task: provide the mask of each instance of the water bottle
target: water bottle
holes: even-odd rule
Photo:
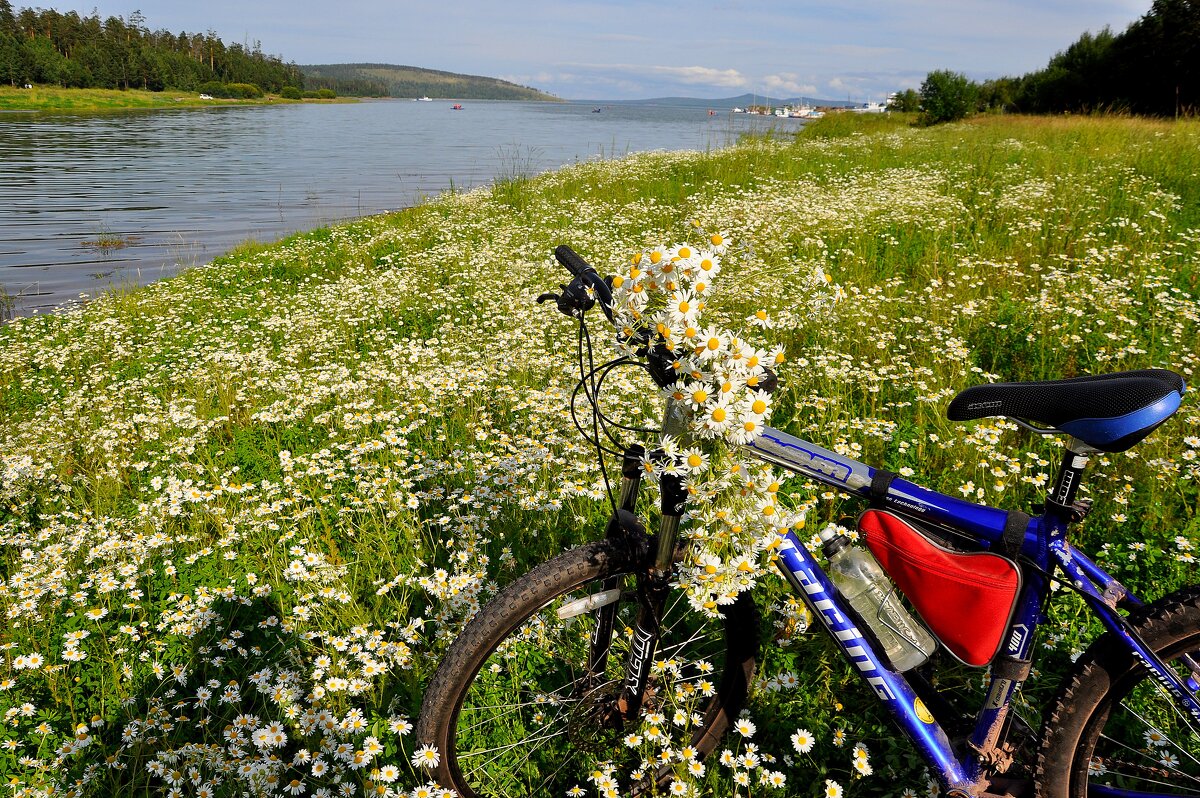
[[[926,661],[936,648],[937,643],[930,633],[901,604],[891,581],[870,552],[851,544],[848,538],[838,535],[831,529],[826,529],[820,536],[829,564],[828,575],[849,604],[870,628],[882,647],[882,652],[895,670],[901,672],[909,670]]]

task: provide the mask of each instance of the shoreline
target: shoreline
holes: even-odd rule
[[[0,113],[89,113],[132,110],[164,110],[178,108],[198,108],[255,105],[294,105],[308,102],[318,103],[357,102],[360,98],[308,99],[292,100],[269,94],[260,98],[246,99],[201,98],[197,92],[100,89],[79,89],[40,85],[36,85],[31,89],[0,85]]]

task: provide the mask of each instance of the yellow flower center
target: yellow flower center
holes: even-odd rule
[[[689,456],[687,461],[689,466],[693,468],[697,468],[701,466],[703,462],[702,456],[693,453]]]
[[[766,408],[766,404],[762,399],[754,401],[752,405],[752,410],[757,414],[761,414],[765,412]]]
[[[662,253],[657,251],[650,253],[650,260],[652,264],[658,264],[662,259]]]
[[[624,278],[619,275],[614,275],[612,279],[612,288],[616,289],[622,286],[624,282]]]
[[[641,274],[641,270],[637,268],[632,268],[629,275],[631,279],[637,279]]]
[[[727,415],[725,409],[718,407],[713,410],[711,416],[714,421],[719,423],[725,421]]]
[[[714,262],[710,259],[706,258],[702,259],[699,265],[701,270],[705,272],[710,271],[714,266]]]
[[[679,303],[678,308],[680,313],[687,313],[691,307],[687,301],[683,301]]]
[[[706,401],[708,397],[707,391],[700,389],[697,390],[692,393],[692,399],[697,403],[702,403]]]
[[[631,261],[635,266],[641,262],[643,256],[641,252],[633,254]]]
[[[723,237],[719,234],[712,234],[709,239],[713,246],[721,246],[724,242]]]
[[[686,259],[692,257],[692,252],[690,248],[685,246],[680,248],[678,252],[679,258]]]
[[[766,320],[768,315],[766,311],[760,308],[755,314],[758,319],[762,320]]]
[[[721,343],[719,338],[713,337],[707,340],[707,348],[712,351],[715,351],[720,348]]]
[[[784,353],[780,352],[775,357],[775,363],[780,364],[785,361],[785,357]]]
[[[756,423],[753,421],[746,421],[743,426],[746,432],[753,432],[757,427]]]

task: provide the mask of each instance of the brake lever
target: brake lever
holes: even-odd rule
[[[544,302],[553,300],[557,302],[560,298],[558,294],[550,293],[543,293],[537,297],[536,302],[539,304],[543,304]]]

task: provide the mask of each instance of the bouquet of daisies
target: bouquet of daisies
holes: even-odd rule
[[[772,368],[785,362],[783,347],[765,348],[714,321],[708,306],[729,245],[725,233],[708,235],[703,246],[682,243],[669,247],[657,247],[634,254],[623,272],[613,277],[614,318],[628,354],[634,354],[646,330],[668,356],[674,382],[664,387],[665,396],[687,408],[691,418],[685,433],[664,437],[659,446],[667,456],[646,464],[653,478],[667,472],[684,475],[688,494],[685,534],[694,542],[679,573],[678,584],[696,610],[714,617],[742,591],[752,588],[769,564],[782,533],[803,526],[807,506],[790,507],[779,500],[782,480],[769,465],[749,461],[740,447],[760,436],[772,413],[772,397],[765,389]],[[754,328],[771,327],[769,314],[761,309],[745,320]],[[813,275],[813,283],[824,285],[823,275]]]

